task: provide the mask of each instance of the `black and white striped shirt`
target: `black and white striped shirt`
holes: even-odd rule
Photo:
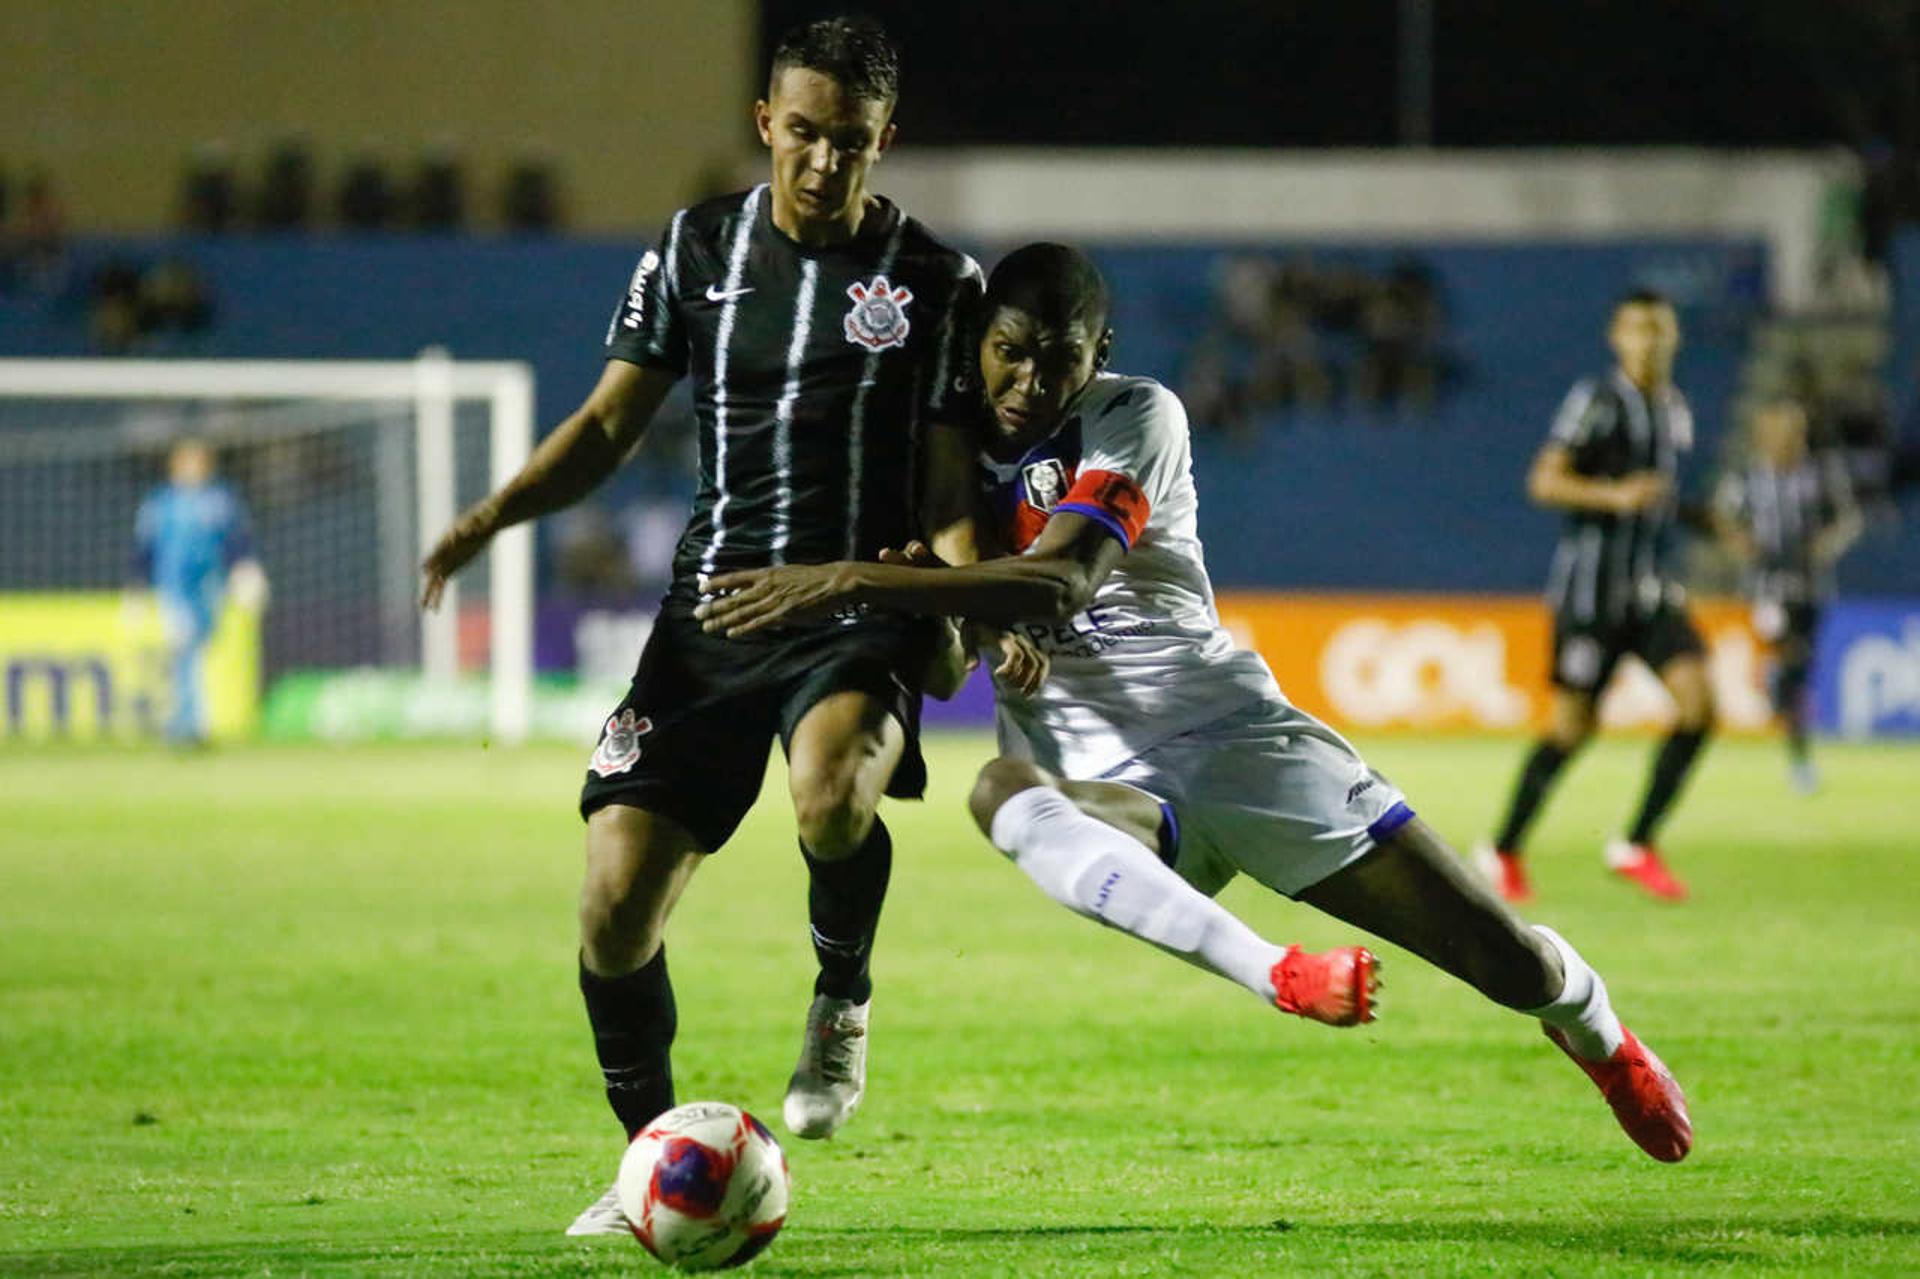
[[[1569,450],[1573,472],[1594,479],[1617,479],[1640,471],[1658,471],[1674,486],[1664,502],[1633,515],[1577,510],[1567,512],[1548,581],[1547,600],[1561,618],[1578,625],[1612,625],[1652,615],[1663,603],[1682,604],[1685,593],[1668,562],[1676,517],[1679,464],[1693,444],[1693,420],[1684,396],[1671,386],[1648,396],[1617,370],[1607,376],[1578,381],[1560,407],[1549,433],[1549,442]]]
[[[1851,486],[1839,457],[1809,455],[1790,468],[1776,468],[1756,458],[1723,475],[1713,497],[1719,513],[1747,531],[1754,544],[1755,557],[1749,588],[1755,598],[1782,604],[1816,603],[1831,598],[1834,588],[1832,565],[1821,561],[1815,553],[1816,540],[1852,509]]]
[[[956,420],[961,398],[970,393],[971,333],[983,282],[973,260],[936,242],[920,224],[883,199],[868,212],[857,237],[844,244],[815,248],[796,243],[772,223],[769,189],[764,185],[677,212],[657,246],[643,255],[608,329],[606,356],[691,375],[700,438],[698,492],[674,561],[675,593],[685,595],[697,574],[746,567],[866,558],[917,535],[919,434],[929,420]]]

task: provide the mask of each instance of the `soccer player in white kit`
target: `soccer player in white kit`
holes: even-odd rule
[[[1111,343],[1105,284],[1088,258],[1065,245],[1033,244],[998,264],[987,287],[978,367],[990,420],[983,428],[982,560],[963,566],[936,565],[921,546],[869,563],[794,566],[716,575],[700,613],[707,630],[735,636],[860,605],[1010,625],[1048,653],[1051,675],[1031,696],[1000,680],[997,701],[1001,756],[983,766],[969,804],[980,829],[1055,901],[1235,981],[1284,1010],[1340,1026],[1371,1019],[1374,957],[1358,946],[1317,955],[1267,942],[1210,898],[1239,873],[1409,949],[1504,1005],[1530,1014],[1602,1090],[1624,1130],[1653,1158],[1677,1162],[1692,1146],[1683,1092],[1657,1057],[1617,1020],[1600,976],[1555,932],[1521,922],[1336,731],[1287,703],[1259,655],[1236,649],[1218,621],[1200,547],[1186,418],[1178,398],[1154,380],[1102,372]]]

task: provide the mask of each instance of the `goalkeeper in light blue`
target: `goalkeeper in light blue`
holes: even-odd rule
[[[168,480],[143,499],[136,521],[136,577],[154,590],[161,613],[167,647],[172,697],[164,732],[169,742],[186,746],[204,742],[208,734],[202,669],[204,653],[230,588],[245,607],[263,606],[267,581],[253,554],[246,510],[238,495],[216,478],[214,453],[204,442],[190,439],[175,444],[168,458]]]

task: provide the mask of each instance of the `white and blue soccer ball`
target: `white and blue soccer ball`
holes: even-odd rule
[[[622,1161],[616,1183],[621,1207],[639,1241],[659,1260],[683,1270],[705,1270],[741,1265],[764,1251],[784,1224],[791,1189],[785,1153],[768,1129],[748,1113],[723,1102],[695,1102],[676,1107],[655,1118],[631,1142]]]

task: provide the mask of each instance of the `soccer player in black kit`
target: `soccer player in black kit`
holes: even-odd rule
[[[675,1102],[669,1055],[677,1017],[662,942],[665,921],[696,867],[725,843],[757,796],[772,738],[786,749],[799,841],[810,872],[809,910],[820,973],[785,1106],[786,1124],[801,1137],[827,1137],[849,1118],[863,1093],[871,985],[867,966],[891,864],[891,841],[875,810],[882,794],[916,798],[925,784],[916,727],[922,674],[957,643],[947,628],[886,614],[853,613],[746,645],[706,635],[692,616],[706,575],[731,569],[871,557],[925,533],[964,558],[970,445],[949,423],[981,285],[978,267],[868,188],[869,172],[893,139],[898,55],[875,24],[831,18],[795,29],[777,47],[755,125],[771,153],[771,182],[679,211],[638,265],[608,330],[605,372],[583,405],[542,441],[521,474],[462,514],[425,561],[425,603],[435,605],[443,582],[501,529],[557,510],[581,498],[623,461],[677,378],[691,377],[700,434],[698,494],[675,557],[674,577],[627,695],[606,722],[580,797],[588,833],[578,973],[611,1106],[630,1136]],[[612,1191],[578,1218],[568,1233],[625,1233]]]
[[[1674,307],[1659,293],[1643,289],[1624,296],[1613,309],[1607,337],[1619,363],[1608,376],[1580,380],[1564,402],[1527,478],[1530,498],[1566,516],[1546,590],[1554,613],[1552,679],[1555,687],[1549,727],[1524,764],[1505,822],[1491,847],[1482,845],[1476,860],[1510,902],[1532,896],[1521,858],[1524,834],[1559,771],[1594,732],[1596,704],[1621,658],[1633,654],[1656,673],[1675,701],[1676,721],[1656,754],[1643,801],[1630,832],[1604,849],[1608,867],[1658,898],[1683,900],[1687,890],[1666,866],[1653,839],[1690,771],[1713,724],[1714,708],[1702,641],[1685,608],[1685,593],[1669,562],[1677,511],[1676,490],[1679,460],[1693,445],[1692,414],[1670,376],[1680,334]]]
[[[1863,527],[1841,459],[1809,450],[1806,410],[1792,398],[1777,397],[1755,406],[1748,419],[1748,455],[1744,464],[1726,473],[1716,487],[1712,515],[1714,527],[1745,569],[1755,631],[1773,652],[1769,688],[1775,713],[1786,729],[1791,783],[1804,795],[1817,790],[1818,780],[1809,749],[1806,700],[1821,609],[1834,596],[1834,564],[1860,534]]]

